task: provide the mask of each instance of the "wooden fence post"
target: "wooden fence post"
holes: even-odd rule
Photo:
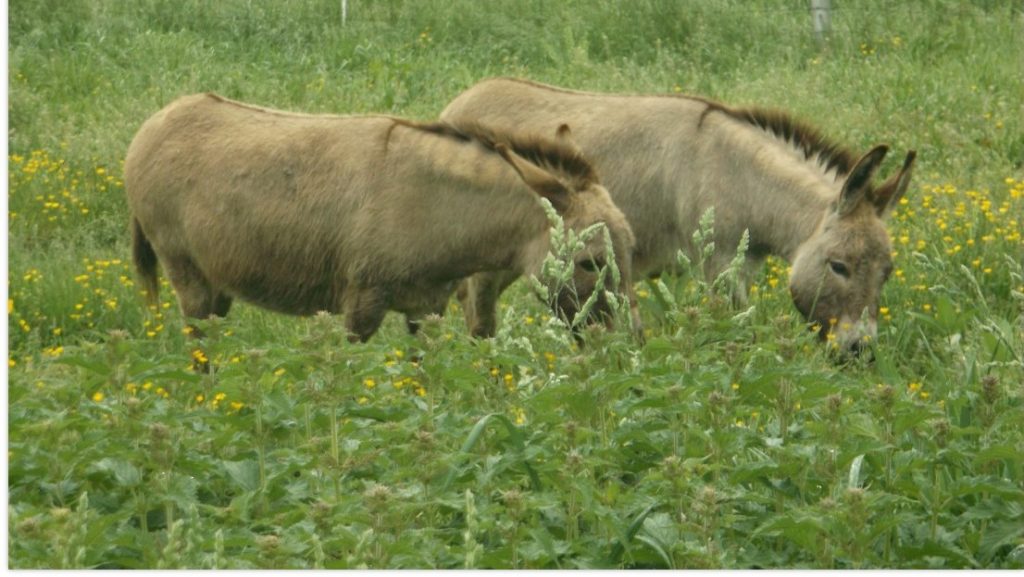
[[[811,0],[811,9],[814,32],[820,46],[825,44],[831,32],[831,11],[830,0]]]

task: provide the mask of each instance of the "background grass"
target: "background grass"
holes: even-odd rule
[[[537,0],[483,4],[467,0],[353,1],[344,27],[339,2],[12,0],[9,10],[9,562],[11,567],[1019,567],[1024,566],[1024,280],[1021,223],[1024,206],[1024,49],[1021,4],[1008,1],[833,2],[833,35],[824,47],[815,40],[805,2]],[[382,112],[429,120],[456,94],[484,77],[500,73],[587,90],[695,93],[733,103],[783,107],[858,150],[887,141],[898,157],[915,148],[920,160],[909,197],[891,222],[898,271],[885,290],[876,362],[836,366],[804,330],[786,294],[786,264],[771,260],[752,291],[753,313],[739,317],[688,277],[639,285],[649,343],[640,349],[622,332],[594,332],[580,351],[521,285],[505,296],[500,335],[486,342],[468,339],[456,308],[412,339],[394,317],[368,345],[348,345],[337,318],[293,319],[242,305],[208,328],[214,375],[191,374],[188,344],[169,288],[156,310],[145,310],[130,269],[121,161],[140,122],[178,95],[210,90],[263,105],[312,112]]]

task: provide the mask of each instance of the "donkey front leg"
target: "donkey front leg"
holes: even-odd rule
[[[458,290],[458,296],[464,309],[468,328],[474,337],[483,338],[493,337],[496,333],[497,319],[497,304],[501,293],[521,275],[513,271],[497,271],[499,272],[478,273],[464,279]]]
[[[378,288],[363,288],[351,287],[345,297],[343,311],[345,315],[345,326],[349,333],[348,338],[349,342],[366,342],[379,328],[387,312],[386,300],[383,291]]]

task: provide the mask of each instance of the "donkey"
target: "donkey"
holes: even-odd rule
[[[565,121],[572,124],[577,142],[596,166],[637,235],[632,269],[637,278],[673,270],[679,249],[695,256],[692,234],[705,210],[714,207],[714,252],[705,265],[706,278],[715,278],[730,263],[745,230],[749,231],[749,247],[733,302],[745,304],[751,278],[768,255],[779,255],[792,265],[789,288],[794,304],[807,320],[819,326],[819,336],[845,352],[855,352],[876,335],[879,294],[892,269],[890,242],[884,222],[907,190],[916,154],[910,150],[900,171],[876,187],[871,181],[889,148],[881,144],[859,157],[822,136],[818,131],[782,112],[753,108],[737,108],[694,96],[613,95],[573,91],[520,79],[496,78],[481,81],[455,98],[441,114],[441,120],[457,125],[472,121],[496,130],[511,128],[546,130]]]
[[[465,124],[460,130],[442,123],[424,124],[387,116],[342,116],[297,114],[253,106],[208,93],[181,97],[146,120],[127,151],[124,181],[132,217],[133,261],[149,299],[157,298],[157,264],[161,262],[187,318],[226,316],[235,297],[278,312],[305,316],[320,311],[343,313],[350,341],[366,341],[377,331],[388,309],[404,313],[411,333],[425,314],[442,314],[460,279],[484,270],[516,275],[537,273],[550,246],[550,228],[539,197],[548,199],[570,228],[581,229],[600,222],[607,226],[623,281],[616,288],[635,302],[629,275],[634,239],[629,224],[562,127],[558,139],[495,133]],[[576,257],[583,263],[605,253],[604,240],[596,237]]]

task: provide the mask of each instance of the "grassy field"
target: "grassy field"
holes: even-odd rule
[[[469,0],[351,0],[344,26],[339,2],[12,0],[9,9],[8,557],[13,568],[463,568],[1024,567],[1024,18],[1019,1],[834,1],[832,38],[819,46],[805,1],[534,0],[483,3]],[[786,292],[787,263],[771,260],[751,290],[752,313],[741,317],[689,276],[637,284],[649,337],[641,348],[623,331],[593,331],[581,350],[519,282],[502,302],[500,335],[488,341],[468,338],[457,306],[411,338],[395,315],[367,345],[348,345],[339,318],[286,318],[239,303],[228,319],[205,322],[211,375],[190,372],[192,349],[169,287],[152,310],[143,305],[130,265],[121,160],[140,122],[178,95],[206,90],[272,107],[331,113],[383,112],[430,120],[458,93],[483,77],[500,73],[588,90],[695,93],[733,103],[783,107],[860,151],[882,141],[895,147],[882,172],[890,173],[909,148],[919,151],[913,186],[890,224],[897,270],[885,289],[875,361],[836,365],[804,327]]]

